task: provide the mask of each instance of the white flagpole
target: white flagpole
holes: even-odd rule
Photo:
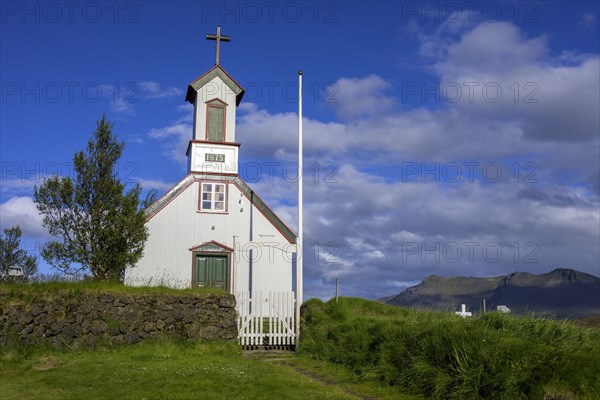
[[[299,86],[299,92],[298,99],[299,103],[298,114],[298,207],[298,227],[296,261],[296,319],[296,345],[300,336],[300,308],[302,304],[303,296],[303,223],[303,187],[302,183],[303,167],[303,148],[302,115],[302,70],[298,70]]]

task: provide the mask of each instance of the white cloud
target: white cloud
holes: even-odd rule
[[[385,255],[379,250],[374,250],[366,253],[365,252],[365,257],[367,258],[374,259],[378,259],[385,258]]]
[[[194,106],[187,102],[183,104],[176,107],[176,110],[181,113],[181,115],[177,120],[177,122],[184,123],[192,124],[193,122],[193,116]]]
[[[271,156],[278,154],[278,158],[289,159],[297,152],[297,133],[298,117],[296,113],[286,113],[272,114],[265,110],[258,110],[253,112],[249,112],[238,117],[238,123],[236,129],[237,140],[243,143],[243,151],[245,156]],[[327,123],[304,117],[304,127],[305,147],[306,151],[337,153],[346,150],[349,141],[346,134],[344,125],[335,122]]]
[[[524,36],[522,32],[515,25],[505,22],[485,22],[463,35],[458,42],[450,44],[444,57],[446,60],[438,67],[443,74],[457,75],[466,71],[473,75],[501,73],[507,69],[511,70],[532,64],[546,55],[548,51],[546,36],[541,36],[530,39]]]
[[[597,19],[596,15],[592,12],[586,12],[581,15],[580,23],[579,21],[580,26],[581,26],[587,29],[591,29],[595,28],[597,23]]]
[[[143,138],[141,136],[137,135],[127,135],[125,136],[125,140],[127,143],[136,144],[143,144],[145,143]]]
[[[183,93],[182,89],[178,87],[173,87],[161,88],[160,83],[151,81],[143,81],[138,84],[141,94],[143,98],[152,99],[159,99],[173,97],[181,96]]]
[[[527,139],[551,141],[587,141],[597,138],[600,127],[600,118],[597,111],[600,107],[600,57],[596,55],[562,55],[551,58],[546,37],[526,38],[512,23],[497,23],[484,23],[467,33],[457,42],[450,45],[446,57],[438,62],[435,67],[440,76],[442,88],[446,88],[452,99],[458,99],[454,105],[462,117],[507,120],[513,121]],[[460,99],[455,93],[463,93]]]
[[[383,94],[393,86],[387,81],[376,75],[370,75],[363,78],[341,78],[337,80],[333,86],[335,93],[331,93],[332,100],[331,104],[340,118],[344,120],[349,120],[373,116],[383,115],[391,111],[395,104],[395,98]]]
[[[31,193],[35,184],[39,184],[41,183],[34,180],[24,179],[3,179],[0,183],[0,193],[7,194],[18,194]]]
[[[528,37],[511,23],[498,22],[493,24],[441,26],[432,34],[418,32],[422,52],[430,59],[429,69],[440,84],[476,82],[480,84],[476,97],[471,102],[465,85],[461,101],[437,104],[416,94],[410,107],[400,107],[401,83],[376,75],[340,78],[337,82],[339,103],[330,104],[339,120],[327,121],[304,117],[305,164],[334,162],[339,168],[332,181],[306,179],[304,188],[305,210],[305,244],[317,244],[319,257],[314,258],[315,246],[305,250],[306,279],[314,289],[309,294],[322,296],[326,284],[341,275],[350,286],[390,290],[418,281],[430,274],[488,276],[523,270],[541,273],[560,266],[596,273],[600,252],[598,244],[600,176],[599,149],[600,64],[598,56],[567,51],[552,55],[549,36]],[[243,103],[238,110],[237,133],[242,159],[275,159],[283,162],[296,161],[297,113],[271,113],[251,103]],[[403,163],[461,163],[473,161],[480,164],[500,162],[504,174],[498,183],[465,179],[465,168],[458,183],[401,179]],[[271,181],[267,178],[250,184],[293,230],[296,222],[296,182],[278,177]],[[150,136],[164,141],[172,158],[186,161],[183,152],[192,134],[190,118],[150,132]],[[481,86],[491,81],[503,89],[503,97],[495,104],[482,98]],[[481,248],[487,244],[502,251],[502,258],[496,262],[485,259]],[[536,102],[524,103],[524,97],[532,93],[529,81],[537,85]],[[455,245],[462,253],[457,262],[448,260]],[[478,243],[472,262],[466,243]],[[518,102],[511,87],[517,81],[519,90]],[[514,181],[514,163],[520,168],[518,178]],[[529,173],[538,183],[523,182]],[[441,260],[426,252],[433,247]],[[337,250],[324,246],[328,243],[336,244]]]
[[[0,204],[0,227],[4,229],[19,225],[25,237],[33,237],[47,239],[49,236],[47,231],[42,224],[42,217],[38,212],[32,197],[23,196],[25,197],[13,197],[4,203]]]
[[[100,85],[103,98],[110,99],[110,111],[116,114],[120,117],[131,117],[136,115],[136,105],[145,100],[166,99],[183,95],[182,89],[178,87],[172,87],[162,88],[160,83],[152,81],[143,81],[138,83],[128,83],[124,85],[112,84],[104,84]]]
[[[188,144],[192,137],[192,127],[190,124],[179,122],[175,122],[174,124],[161,128],[154,128],[149,131],[148,134],[151,138],[166,140],[166,144],[165,145],[166,149],[165,153],[174,161],[182,166],[186,165],[187,159],[185,152]]]
[[[393,233],[391,236],[391,238],[399,242],[419,242],[423,241],[423,237],[417,234],[403,230],[402,231]]]
[[[162,181],[164,180],[151,179],[147,179],[139,178],[138,180],[140,184],[144,190],[151,190],[155,189],[159,191],[165,191],[169,189],[173,186],[173,183]]]
[[[125,100],[121,98],[116,100],[111,100],[110,105],[110,111],[119,115],[124,116],[131,117],[136,115],[134,104]]]
[[[243,102],[239,105],[238,109],[238,113],[242,114],[243,113],[253,113],[258,111],[258,105],[254,103],[247,102]]]
[[[179,115],[167,126],[160,128],[153,128],[146,134],[150,137],[161,141],[165,149],[164,153],[173,161],[183,167],[187,164],[187,157],[185,152],[190,141],[193,135],[193,113],[194,109],[191,104],[187,103],[174,107]]]
[[[418,280],[431,273],[446,275],[462,274],[484,276],[510,272],[523,269],[545,271],[554,266],[567,265],[590,272],[597,268],[591,260],[599,258],[597,227],[600,223],[597,199],[574,189],[560,188],[563,199],[556,199],[557,191],[528,184],[502,183],[486,185],[466,182],[449,186],[432,183],[389,183],[374,175],[357,171],[351,166],[345,165],[340,168],[338,184],[309,184],[305,189],[306,243],[336,243],[339,247],[336,257],[352,261],[343,270],[346,282],[373,288],[381,287],[380,280],[385,277],[394,277],[401,281]],[[319,262],[308,264],[310,278],[329,280],[337,267],[321,258]],[[483,248],[501,249],[503,255],[497,263],[485,258]],[[457,262],[452,262],[454,245],[463,253]],[[464,243],[474,243],[474,260],[469,259],[469,245]],[[377,266],[372,275],[366,274],[375,261]],[[525,263],[527,255],[537,262]],[[517,242],[517,249],[510,248]]]
[[[320,284],[326,285],[339,276],[350,286],[394,291],[395,285],[383,289],[386,281],[414,282],[430,274],[488,276],[523,270],[541,273],[558,266],[567,266],[594,273],[599,255],[597,227],[600,223],[598,197],[582,189],[507,181],[489,184],[466,180],[453,184],[389,181],[375,174],[362,172],[347,164],[341,164],[335,183],[314,182],[311,178],[305,181],[305,244],[311,244],[304,254],[307,279],[315,283],[314,296],[321,292]],[[257,191],[291,227],[295,228],[296,209],[293,205],[296,194],[296,183],[279,178],[269,183],[265,176],[265,181],[251,184]],[[499,248],[502,254],[498,261],[486,259],[485,248],[490,254]],[[454,252],[457,248],[461,253],[456,261]]]

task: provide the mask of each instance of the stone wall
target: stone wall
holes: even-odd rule
[[[174,294],[159,293],[155,294],[108,292],[83,292],[76,294],[66,292],[44,293],[29,299],[9,291],[0,291],[0,345],[4,345],[12,340],[34,344],[48,343],[55,346],[94,346],[98,344],[136,343],[146,339],[167,337],[198,340],[235,339],[237,335],[235,304],[234,296],[227,294],[214,294],[190,293]]]

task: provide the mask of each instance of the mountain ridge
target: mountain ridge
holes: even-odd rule
[[[476,313],[481,311],[484,298],[488,310],[495,310],[497,305],[507,305],[514,314],[533,313],[537,315],[560,318],[581,318],[600,314],[600,278],[590,274],[567,268],[557,268],[546,273],[537,275],[532,273],[516,271],[510,274],[491,277],[444,277],[436,275],[427,276],[420,284],[408,288],[396,295],[379,299],[385,303],[398,306],[431,309],[454,310],[466,303],[468,309]]]

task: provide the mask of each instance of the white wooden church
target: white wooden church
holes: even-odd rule
[[[230,37],[221,35],[217,26],[217,34],[206,37],[217,41],[216,65],[189,84],[185,100],[194,105],[193,131],[186,151],[188,159],[188,174],[147,209],[147,226],[149,235],[143,256],[135,267],[125,270],[125,284],[136,286],[152,286],[161,285],[179,288],[202,287],[216,287],[235,294],[240,318],[240,342],[247,345],[276,344],[293,344],[297,313],[293,283],[296,249],[296,235],[238,175],[238,154],[241,144],[236,141],[236,110],[244,96],[244,90],[225,70],[219,63],[220,41],[229,41]],[[264,332],[262,318],[275,317],[272,323],[277,325]]]

